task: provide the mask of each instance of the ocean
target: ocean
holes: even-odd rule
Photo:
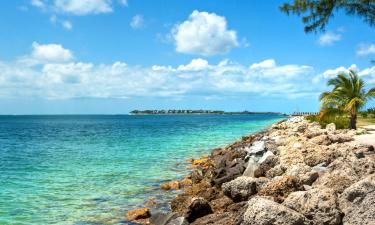
[[[168,207],[167,203],[173,196],[174,192],[163,192],[159,187],[160,183],[172,179],[181,178],[188,173],[187,159],[209,154],[211,149],[227,145],[245,135],[259,131],[284,118],[278,115],[262,114],[252,115],[164,115],[133,116],[125,115],[70,115],[48,116],[0,116],[0,225],[72,224],[76,225],[101,224],[126,224],[125,217],[126,211],[143,205],[151,197],[162,203],[160,207]]]

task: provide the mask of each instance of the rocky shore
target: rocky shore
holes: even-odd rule
[[[194,169],[191,174],[181,181],[173,181],[160,185],[164,190],[180,189],[180,193],[171,203],[171,212],[160,212],[152,213],[146,208],[128,212],[128,219],[141,224],[170,225],[201,225],[205,224],[226,225],[259,225],[284,224],[301,225],[324,224],[328,225],[351,224],[375,224],[375,152],[373,146],[353,143],[354,137],[358,135],[358,131],[348,130],[336,130],[334,124],[328,125],[326,129],[321,129],[318,123],[310,123],[301,117],[294,117],[276,124],[266,131],[246,137],[224,148],[214,149],[210,156],[190,161]]]

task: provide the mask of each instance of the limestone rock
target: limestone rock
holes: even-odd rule
[[[254,174],[255,177],[261,177],[265,176],[267,171],[271,169],[279,163],[279,161],[278,157],[274,155],[271,151],[268,151],[259,159],[257,168],[255,169]]]
[[[232,181],[225,183],[222,185],[222,189],[225,195],[232,199],[235,202],[245,201],[249,199],[252,195],[256,194],[258,190],[262,188],[269,180],[266,178],[253,178],[249,177],[241,176]]]
[[[297,212],[282,205],[267,199],[260,197],[255,197],[250,199],[248,203],[248,207],[243,217],[243,220],[241,225],[298,225],[303,225],[308,224],[305,217],[301,214]]]
[[[335,192],[331,189],[324,188],[322,189],[311,189],[307,191],[300,191],[292,193],[287,197],[283,203],[283,205],[296,211],[302,214],[307,218],[313,221],[314,225],[315,224],[336,225],[341,224],[341,216],[340,212],[338,208],[337,196]]]
[[[329,132],[334,132],[336,129],[336,125],[333,123],[329,123],[331,124],[326,125],[326,130]]]
[[[284,166],[280,164],[278,165],[277,165],[266,172],[266,174],[265,174],[267,178],[272,178],[277,176],[281,176],[285,172],[287,168]]]
[[[282,178],[277,180],[271,181],[262,188],[258,193],[258,195],[263,196],[270,196],[274,197],[275,201],[282,202],[284,199],[286,197],[292,192],[303,190],[303,186],[298,178],[293,176],[283,176]]]
[[[375,174],[374,174],[367,177],[352,185],[345,190],[340,197],[339,204],[341,209],[345,215],[343,219],[344,224],[348,224],[352,225],[359,224],[375,224]]]
[[[235,202],[245,201],[249,199],[249,197],[255,194],[256,194],[257,189],[256,188],[256,178],[241,176],[232,181],[229,182],[222,185],[222,189],[225,195],[229,197]]]

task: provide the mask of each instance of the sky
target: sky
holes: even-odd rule
[[[375,86],[375,65],[370,62],[375,56],[375,30],[359,18],[348,16],[338,10],[330,21],[324,32],[305,34],[300,17],[280,13],[279,6],[286,1],[242,0],[77,0],[16,0],[0,2],[0,114],[123,114],[135,109],[210,109],[232,111],[264,111],[287,112],[317,111],[319,107],[318,97],[321,92],[330,89],[325,85],[328,79],[352,69],[357,71],[370,88]],[[374,102],[370,102],[366,107],[375,107]]]

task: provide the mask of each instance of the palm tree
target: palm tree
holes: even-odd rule
[[[323,92],[320,97],[321,105],[321,111],[319,116],[321,120],[322,119],[330,115],[345,114],[349,116],[350,120],[349,129],[356,129],[357,115],[358,111],[365,105],[368,100],[375,97],[375,88],[372,88],[366,92],[365,87],[365,83],[358,75],[355,71],[350,70],[348,74],[340,74],[335,78],[329,80],[327,84],[333,87],[332,91],[327,92]]]

